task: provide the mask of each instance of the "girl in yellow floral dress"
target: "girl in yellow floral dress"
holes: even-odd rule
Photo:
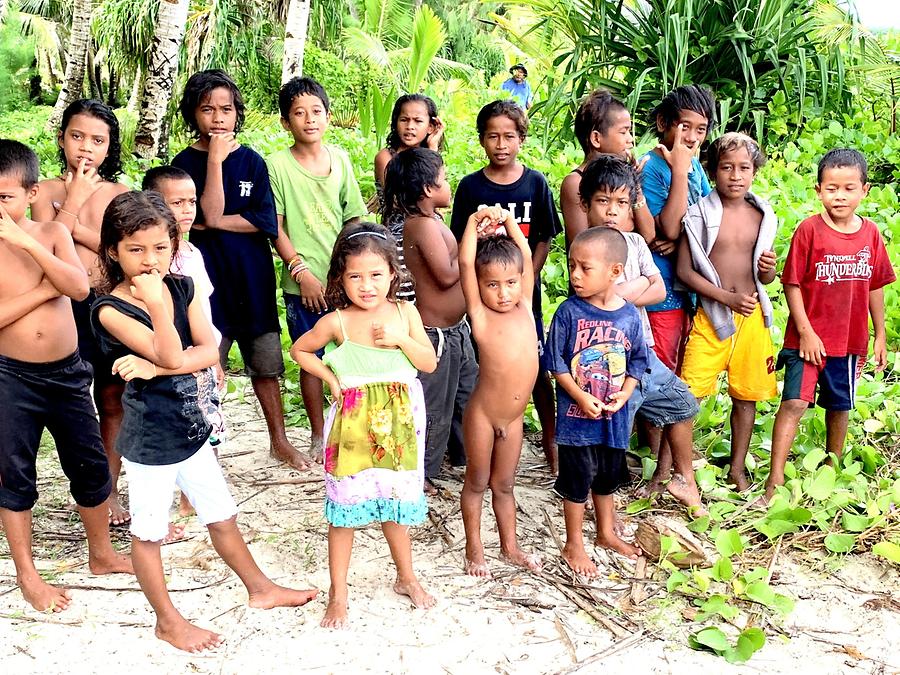
[[[413,571],[408,526],[422,523],[428,510],[423,493],[425,408],[417,371],[433,372],[437,359],[415,306],[395,299],[402,280],[395,242],[386,229],[370,222],[346,227],[336,241],[328,273],[326,299],[328,306],[338,308],[318,321],[314,328],[296,341],[290,352],[301,368],[327,382],[336,400],[326,420],[324,461],[326,489],[325,515],[329,523],[329,567],[331,582],[328,607],[321,626],[341,629],[347,622],[347,576],[355,528],[374,522],[380,523],[398,571],[394,591],[408,596],[416,607],[430,608],[435,601],[420,585]],[[321,360],[314,353],[325,346],[327,352]]]

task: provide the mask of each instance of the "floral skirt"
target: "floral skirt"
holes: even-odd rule
[[[326,421],[324,454],[326,493],[325,515],[329,523],[336,527],[360,527],[370,523],[390,521],[405,525],[419,524],[425,519],[427,508],[423,492],[424,466],[425,411],[421,385],[415,378],[410,383],[392,382],[373,382],[343,389],[341,399],[333,404]]]

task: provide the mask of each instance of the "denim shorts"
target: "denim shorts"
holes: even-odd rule
[[[629,429],[632,425],[635,415],[639,414],[653,426],[662,427],[694,418],[699,410],[699,405],[686,384],[664,365],[652,349],[648,349],[648,365],[647,370],[628,401]]]
[[[315,325],[327,312],[314,312],[307,309],[302,305],[302,299],[300,295],[285,293],[283,295],[286,310],[285,315],[289,334],[292,344],[304,334],[312,329]],[[324,356],[324,348],[317,351],[316,354],[320,359]]]

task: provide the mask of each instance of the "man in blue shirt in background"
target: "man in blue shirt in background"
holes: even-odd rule
[[[501,85],[501,89],[509,93],[511,98],[513,99],[526,110],[532,106],[533,102],[533,95],[532,90],[529,84],[526,80],[528,74],[527,70],[523,64],[519,63],[511,67],[509,71],[512,76]]]

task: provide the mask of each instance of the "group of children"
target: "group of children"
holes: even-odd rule
[[[715,122],[713,96],[701,87],[681,86],[668,94],[650,116],[661,142],[637,160],[629,111],[605,90],[588,95],[574,122],[585,160],[564,179],[560,194],[571,288],[544,334],[539,279],[552,240],[563,229],[545,176],[517,161],[529,120],[518,104],[500,99],[481,108],[475,126],[489,163],[461,180],[453,200],[441,156],[444,128],[433,100],[418,94],[401,96],[394,108],[388,145],[374,159],[382,225],[370,221],[347,153],[323,140],[330,118],[328,93],[311,78],[293,78],[279,92],[281,122],[294,145],[265,159],[235,139],[245,117],[241,92],[226,73],[210,69],[188,79],[180,111],[197,140],[166,166],[149,170],[138,193],[119,184],[119,127],[110,109],[95,101],[77,101],[65,112],[59,136],[64,173],[39,183],[36,155],[20,143],[0,139],[0,259],[11,272],[0,283],[0,512],[23,594],[36,609],[61,611],[70,603],[69,593],[43,582],[31,560],[31,509],[37,499],[35,462],[42,429],[50,431],[87,531],[93,573],[134,572],[157,615],[157,636],[189,652],[216,646],[222,637],[187,622],[172,604],[165,585],[159,545],[182,534],[168,516],[175,486],[182,491],[182,513],[196,512],[220,555],[246,585],[252,607],[299,606],[317,594],[275,586],[255,564],[236,526],[236,508],[215,455],[225,433],[219,398],[229,351],[236,341],[269,428],[272,455],[300,470],[324,463],[331,586],[323,626],[342,627],[349,611],[347,577],[355,528],[379,522],[398,572],[394,590],[424,609],[436,602],[414,575],[408,526],[422,523],[445,459],[466,467],[462,496],[466,574],[490,577],[480,533],[484,491],[490,486],[503,560],[537,572],[542,559],[518,546],[513,488],[522,445],[524,409],[533,397],[566,523],[565,561],[587,578],[599,574],[583,540],[584,510],[590,496],[596,514],[596,544],[635,559],[641,551],[621,537],[612,495],[630,482],[625,456],[635,423],[659,461],[645,494],[666,490],[696,515],[705,512],[693,474],[692,432],[699,399],[715,393],[720,372],[727,372],[731,399],[731,480],[741,492],[750,486],[744,467],[758,402],[776,396],[775,369],[785,367],[785,385],[773,432],[771,469],[764,502],[784,480],[784,468],[801,415],[815,401],[826,410],[829,452],[841,455],[855,384],[868,351],[868,315],[874,323],[877,369],[886,366],[883,289],[895,277],[877,226],[854,212],[868,189],[865,160],[856,150],[831,150],[820,162],[816,189],[825,210],[798,225],[781,275],[791,316],[777,360],[769,333],[773,311],[765,289],[776,277],[776,219],[769,204],[749,190],[764,157],[757,143],[743,134],[725,133],[706,150],[713,189],[696,155]],[[278,378],[283,372],[272,247],[283,262],[280,283],[312,437],[310,457],[292,446],[285,435]],[[131,559],[112,550],[108,527],[131,520]],[[128,510],[124,511],[116,486],[121,464],[129,474]],[[453,202],[449,228],[440,213]],[[326,411],[323,382],[333,402]]]

